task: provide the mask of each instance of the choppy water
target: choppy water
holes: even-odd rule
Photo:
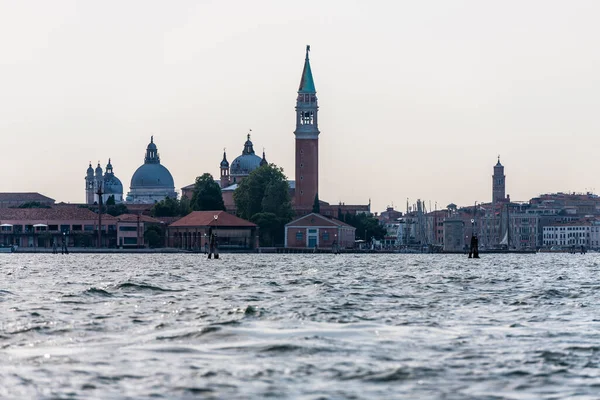
[[[479,260],[469,260],[459,255],[223,255],[223,260],[209,261],[197,255],[71,255],[67,256],[0,254],[0,398],[68,399],[73,398],[215,398],[372,399],[387,398],[436,399],[599,399],[600,391],[600,254],[485,255]]]

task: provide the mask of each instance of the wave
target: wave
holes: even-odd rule
[[[146,283],[125,282],[115,286],[116,291],[117,290],[143,291],[169,292],[179,292],[183,290],[163,288],[158,286],[151,285]]]
[[[81,293],[84,295],[95,296],[108,297],[112,297],[112,294],[102,289],[100,289],[95,287],[91,287],[83,292]]]
[[[215,326],[208,326],[203,328],[199,331],[189,332],[183,334],[167,336],[159,336],[155,339],[160,340],[182,340],[193,339],[201,337],[209,334],[218,332],[222,330],[222,328]]]

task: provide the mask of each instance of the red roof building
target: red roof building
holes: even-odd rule
[[[16,245],[22,247],[32,247],[49,248],[54,243],[60,243],[64,240],[68,241],[68,246],[97,246],[98,234],[98,214],[85,207],[66,205],[55,205],[50,208],[0,208],[0,242],[5,245]],[[102,246],[116,246],[117,219],[107,214],[102,214]]]
[[[223,211],[194,211],[182,218],[174,222],[168,226],[168,245],[172,247],[194,250],[201,250],[206,248],[211,234],[216,234],[219,248],[233,250],[246,250],[258,248],[258,228],[255,224]]]
[[[317,247],[324,248],[332,247],[345,248],[353,248],[355,243],[355,228],[343,222],[333,218],[328,218],[322,215],[314,213],[310,213],[285,225],[285,248],[313,248]]]

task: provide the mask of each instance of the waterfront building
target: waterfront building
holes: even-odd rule
[[[36,203],[43,207],[52,206],[55,202],[55,200],[36,192],[4,192],[0,194],[0,208],[4,208],[19,207],[25,204],[30,203]]]
[[[577,221],[562,223],[558,223],[552,224],[543,228],[543,245],[546,247],[551,247],[555,246],[562,247],[577,247],[584,246],[589,249],[593,241],[598,244],[599,237],[598,226],[589,221],[581,220],[583,221]],[[591,233],[595,232],[592,240]],[[598,246],[596,243],[594,247]]]
[[[235,250],[248,250],[258,248],[258,235],[257,226],[253,223],[235,216],[225,211],[193,211],[193,212],[169,225],[167,229],[168,235],[167,243],[171,247],[192,250],[204,250],[209,244],[211,234],[217,235],[218,246],[220,249]]]
[[[86,186],[86,204],[97,204],[99,201],[98,190],[101,186],[103,192],[102,199],[105,205],[107,201],[113,195],[116,204],[123,202],[123,186],[120,180],[115,176],[110,157],[106,166],[106,170],[103,174],[103,172],[99,162],[95,170],[93,168],[90,161],[85,178]]]
[[[310,213],[286,224],[285,229],[285,238],[284,242],[286,248],[330,248],[337,247],[341,249],[354,247],[355,241],[356,228],[334,218],[328,218],[322,215],[315,213]]]
[[[117,243],[120,248],[135,248],[146,247],[147,245],[144,234],[149,226],[159,226],[163,231],[165,225],[163,221],[143,214],[123,214],[116,217],[117,221]]]
[[[68,246],[89,247],[96,247],[98,243],[98,214],[85,207],[73,205],[54,205],[49,208],[0,208],[0,242],[5,245],[16,245],[22,247],[51,248],[53,242],[60,247],[63,240],[67,240]],[[107,214],[102,214],[102,246],[116,246],[117,230],[117,219]]]
[[[160,157],[152,136],[150,142],[147,147],[144,162],[134,173],[131,180],[130,191],[127,195],[126,202],[131,203],[142,203],[151,204],[163,200],[167,197],[176,198],[177,196],[175,189],[173,177],[167,168],[161,164]]]
[[[466,243],[464,233],[464,222],[460,219],[446,219],[443,223],[444,238],[443,243],[443,250],[446,252],[459,252],[464,250]]]

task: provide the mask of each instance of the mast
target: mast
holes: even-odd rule
[[[510,210],[509,203],[507,203],[507,245],[509,250],[510,248],[510,215],[509,217]]]

